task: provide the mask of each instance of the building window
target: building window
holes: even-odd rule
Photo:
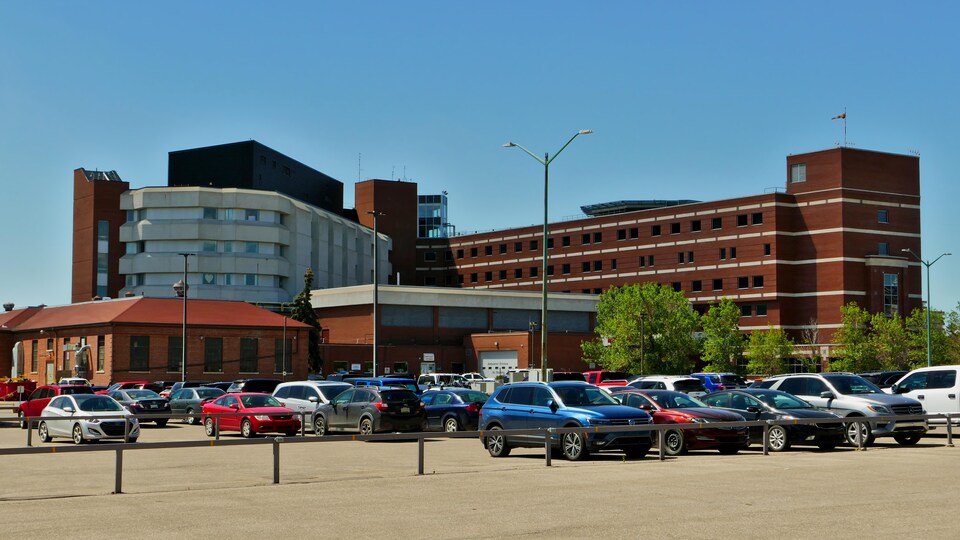
[[[493,253],[493,246],[489,245],[488,245],[484,247],[484,250],[485,256],[491,256]]]
[[[746,214],[740,214],[742,215],[737,215],[736,220],[737,218],[737,225],[738,227],[747,226],[748,224],[748,215]]]
[[[736,247],[731,247],[730,250],[730,259],[736,259],[737,257],[737,252]]]
[[[514,245],[514,252],[521,252],[522,250],[522,242],[515,242]]]
[[[691,284],[691,288],[692,292],[701,292],[702,290],[702,281],[700,280],[693,280]]]
[[[762,211],[757,213],[753,213],[751,217],[752,224],[754,225],[758,225],[763,223],[763,215]]]
[[[96,372],[105,372],[105,336],[97,336],[97,343],[96,348],[97,353]]]
[[[639,235],[639,229],[635,227],[634,227],[630,229],[630,239],[638,239]]]
[[[626,229],[620,229],[618,230],[617,231],[617,240],[625,240],[627,236],[627,234]]]
[[[176,373],[181,372],[181,363],[183,359],[182,350],[183,343],[182,336],[168,336],[167,353],[168,353],[167,368],[167,372]]]
[[[503,243],[504,244],[499,244],[499,254],[506,254],[507,252],[507,244]]]
[[[771,244],[767,243],[763,245],[764,256],[770,256],[771,254]]]
[[[591,234],[587,233],[586,234],[582,234],[581,239],[581,244],[586,245],[586,244],[590,244],[590,235]]]
[[[571,244],[571,237],[569,236],[563,236],[561,240],[562,247],[569,247]]]
[[[259,210],[247,209],[245,212],[245,221],[259,221]]]
[[[547,276],[553,276],[554,274],[554,266],[552,265],[548,265],[547,268]]]
[[[244,286],[257,286],[257,274],[244,274]]]
[[[204,373],[222,373],[223,369],[223,347],[222,338],[218,337],[206,337],[203,339],[204,347]]]
[[[878,210],[877,217],[878,223],[880,223],[884,224],[889,223],[888,216],[888,210]]]
[[[245,253],[251,254],[255,254],[259,253],[259,242],[245,242]]]
[[[590,262],[588,261],[584,261],[586,262],[582,262],[581,271],[585,273],[590,272]]]
[[[799,163],[791,166],[791,182],[793,183],[806,182],[806,168],[805,163]]]
[[[149,371],[149,336],[131,336],[130,341],[130,371]]]
[[[445,260],[448,261],[452,261],[453,259],[453,254],[452,250],[446,250],[445,253]]]
[[[456,253],[456,257],[457,259],[461,259],[464,258],[464,250],[462,249],[457,249]]]
[[[507,270],[500,270],[499,273],[499,278],[501,281],[507,279]]]
[[[617,259],[611,259],[610,262],[610,269],[612,270],[616,270],[617,268]]]
[[[673,290],[676,292],[680,292],[681,290],[681,283],[679,282],[673,282],[672,285]]]
[[[423,252],[423,258],[425,262],[436,262],[437,258],[436,252],[432,251],[427,251]]]
[[[884,314],[889,317],[896,316],[899,312],[899,295],[898,274],[884,274],[884,289],[883,293],[884,301]]]
[[[679,234],[680,232],[680,223],[676,222],[678,223],[671,223],[670,228],[670,234]]]
[[[210,207],[203,207],[203,219],[210,220],[217,220],[217,209]]]
[[[689,251],[688,253],[687,251],[687,263],[693,263],[694,261],[694,253],[693,251]]]
[[[648,258],[648,266],[652,267],[653,265],[654,267],[654,257],[653,255],[649,255]]]
[[[593,261],[593,270],[596,271],[602,271],[602,261]]]
[[[878,255],[888,255],[889,253],[889,248],[888,243],[882,242],[881,241],[878,245]]]
[[[719,247],[719,259],[721,260],[725,260],[726,258],[726,248],[721,247],[720,249]]]
[[[718,278],[713,280],[712,290],[717,291],[722,290],[723,286],[723,282],[722,278]]]
[[[741,314],[742,317],[750,317],[752,314],[752,306],[748,304],[746,305],[742,305],[740,306]]]
[[[292,373],[292,339],[288,338],[289,339],[274,339],[275,349],[274,373]]]
[[[602,232],[596,232],[594,233],[593,234],[593,242],[596,243],[601,243],[602,241]]]
[[[538,275],[538,267],[534,266],[536,267],[530,267],[529,272],[530,277],[534,278],[539,276]]]
[[[657,237],[656,236],[661,236],[661,226],[659,225],[655,225],[651,226],[651,236]]]
[[[677,260],[678,264],[683,264],[684,262],[684,253],[682,252],[678,252],[677,255]]]
[[[520,268],[516,268],[514,271],[514,278],[517,279],[521,279],[522,277],[522,269]]]
[[[486,271],[484,275],[484,279],[486,282],[490,282],[493,281],[492,275],[493,277],[492,271]]]
[[[749,280],[746,276],[742,276],[737,278],[738,280],[738,288],[742,289],[747,288],[748,288],[749,284]]]
[[[701,221],[699,220],[692,220],[690,223],[692,232],[697,232],[701,230]]]
[[[756,316],[766,316],[767,314],[767,308],[766,304],[757,304],[756,307]]]
[[[639,266],[641,267],[645,267],[645,256],[641,255],[639,258]]]
[[[562,269],[562,274],[567,275],[565,274],[570,274],[571,268],[570,264],[562,264],[561,271]]]
[[[478,255],[478,248],[476,247],[472,247],[470,250],[470,254],[471,258],[476,258]]]
[[[764,276],[760,275],[756,276],[753,276],[752,280],[753,282],[753,287],[756,288],[762,288],[764,285]]]
[[[538,250],[539,244],[538,245],[538,240],[531,240],[529,243],[529,249],[532,251]]]
[[[722,227],[722,218],[716,217],[718,218],[712,218],[712,229],[721,229]]]
[[[33,374],[38,372],[38,357],[39,347],[38,340],[32,340],[31,361],[31,366],[30,370]]]
[[[547,241],[547,249],[553,249],[554,247],[554,239],[552,238],[548,238]]]

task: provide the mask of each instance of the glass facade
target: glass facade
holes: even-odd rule
[[[438,195],[418,195],[418,238],[445,238],[449,236],[448,229],[454,227],[447,221],[447,198],[446,193]]]

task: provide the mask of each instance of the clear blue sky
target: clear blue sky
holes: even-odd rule
[[[643,198],[711,200],[756,194],[785,184],[785,155],[834,147],[843,140],[842,123],[829,118],[848,110],[848,141],[857,148],[921,155],[923,258],[954,251],[932,267],[934,308],[953,309],[960,300],[960,246],[956,234],[960,156],[960,46],[955,29],[960,9],[950,2],[480,2],[7,2],[0,4],[0,173],[4,261],[0,269],[0,299],[21,306],[70,302],[72,169],[116,170],[133,188],[165,184],[168,151],[254,139],[344,182],[348,208],[357,178],[402,178],[418,182],[420,193],[450,192],[450,219],[460,231],[486,230],[542,222],[542,167],[520,151],[500,146],[512,140],[539,154],[556,151],[578,129],[596,131],[575,141],[551,166],[551,221],[579,214],[581,204]]]

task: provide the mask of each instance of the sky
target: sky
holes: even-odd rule
[[[345,207],[353,207],[353,184],[371,178],[415,181],[421,194],[449,193],[449,220],[460,233],[543,223],[543,167],[520,150],[502,147],[511,140],[540,155],[556,152],[577,130],[592,129],[595,133],[577,138],[550,166],[550,221],[582,215],[581,205],[629,199],[691,199],[707,201],[759,194],[786,186],[786,156],[844,145],[843,123],[831,117],[847,111],[847,144],[856,148],[921,156],[922,259],[953,251],[931,267],[932,303],[935,309],[956,309],[960,296],[960,246],[953,232],[960,186],[960,46],[955,29],[960,4],[943,1],[909,2],[491,1],[252,2],[248,1],[84,2],[0,1],[0,225],[6,261],[0,267],[0,303],[62,305],[70,302],[73,169],[115,170],[133,188],[166,185],[167,152],[254,139],[345,183]]]

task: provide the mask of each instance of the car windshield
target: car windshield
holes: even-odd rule
[[[159,394],[151,390],[139,389],[134,390],[127,390],[126,393],[128,396],[134,399],[156,399],[160,398]]]
[[[118,412],[123,410],[123,407],[113,399],[105,395],[89,394],[77,395],[76,399],[78,406],[81,411],[92,412]]]
[[[701,391],[701,392],[706,390],[702,382],[698,379],[683,379],[679,380],[676,380],[673,384],[675,390],[682,392]]]
[[[584,406],[613,405],[618,405],[617,401],[604,391],[592,386],[577,386],[575,387],[561,387],[555,389],[563,404],[569,407]]]
[[[707,405],[685,394],[675,392],[665,393],[653,393],[648,396],[661,407],[667,409],[682,408],[707,407]]]
[[[746,379],[738,375],[722,375],[721,379],[724,384],[741,385],[746,385],[747,383]]]
[[[247,395],[239,397],[244,407],[248,408],[261,407],[282,407],[282,404],[270,395]]]
[[[403,388],[409,390],[413,392],[418,392],[419,388],[415,383],[411,382],[390,381],[388,382],[384,382],[384,386],[399,388]]]
[[[812,405],[790,394],[783,392],[757,392],[750,395],[761,401],[777,409],[812,409]]]
[[[202,399],[219,397],[225,393],[222,390],[213,388],[198,388],[196,391],[198,397]]]
[[[488,395],[482,392],[476,391],[470,391],[458,393],[464,403],[485,403],[488,398]]]
[[[855,395],[883,393],[878,387],[859,376],[851,375],[843,375],[839,376],[831,376],[827,378],[840,394],[847,395]]]
[[[78,394],[90,394],[94,393],[92,388],[88,386],[81,387],[71,387],[61,388],[61,395]]]
[[[418,400],[419,398],[415,392],[409,390],[397,388],[397,389],[382,390],[380,394],[383,402],[401,402],[411,400]]]
[[[321,385],[316,387],[319,391],[328,401],[331,400],[353,386],[349,384],[345,383],[341,384]]]

